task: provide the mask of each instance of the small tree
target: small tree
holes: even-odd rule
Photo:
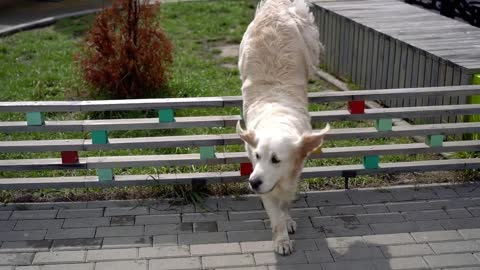
[[[134,0],[115,0],[112,7],[104,9],[97,17],[92,27],[88,32],[80,52],[76,57],[85,80],[96,88],[93,95],[119,99],[130,98],[139,98],[165,96],[160,90],[166,91],[166,84],[168,80],[170,68],[173,60],[173,46],[160,27],[155,18],[159,11],[159,4],[150,4],[146,1]]]

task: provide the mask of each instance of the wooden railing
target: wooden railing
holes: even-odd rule
[[[28,121],[10,121],[0,122],[0,132],[7,133],[30,132],[89,132],[91,139],[84,139],[79,135],[78,139],[57,140],[0,141],[0,153],[59,152],[58,158],[48,158],[0,160],[0,172],[13,171],[66,170],[97,170],[97,175],[59,177],[0,178],[0,188],[9,189],[144,185],[164,183],[181,183],[186,184],[199,181],[203,183],[244,181],[249,171],[220,171],[215,167],[217,171],[148,175],[113,175],[112,168],[151,167],[228,164],[248,164],[248,158],[245,152],[215,152],[215,146],[237,145],[243,143],[235,133],[203,135],[160,136],[125,138],[108,138],[108,132],[118,130],[136,130],[232,127],[242,118],[238,115],[172,117],[174,109],[206,107],[240,107],[242,102],[241,97],[230,97],[178,98],[168,99],[41,102],[0,102],[0,113],[25,113]],[[459,136],[450,136],[470,133],[480,133],[480,123],[453,123],[401,126],[392,126],[392,118],[410,118],[434,116],[452,116],[480,114],[480,105],[452,105],[370,109],[365,109],[363,101],[403,97],[458,96],[480,95],[480,85],[446,87],[309,93],[310,103],[346,102],[348,109],[332,111],[311,111],[312,122],[319,122],[376,120],[374,127],[332,129],[326,140],[340,140],[397,137],[425,136],[427,143],[415,143],[323,148],[321,152],[312,155],[310,159],[363,157],[363,164],[317,167],[305,167],[302,177],[306,178],[339,176],[350,177],[363,174],[381,174],[385,173],[471,169],[480,168],[480,159],[468,159],[428,160],[408,162],[379,163],[379,156],[472,151],[480,151],[480,140],[455,141]],[[128,110],[159,110],[159,117],[153,118],[78,120],[43,120],[43,112],[72,112],[123,111]],[[199,153],[183,154],[109,156],[82,156],[82,152],[104,150],[173,148],[176,147],[200,147]],[[445,141],[446,135],[451,137],[449,141]]]

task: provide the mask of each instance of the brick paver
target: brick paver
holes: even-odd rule
[[[149,201],[145,203],[134,201],[112,201],[80,203],[69,205],[46,204],[28,204],[28,211],[11,205],[0,209],[0,270],[85,270],[212,269],[279,270],[289,269],[302,270],[316,269],[327,270],[351,269],[355,270],[440,269],[480,269],[480,193],[467,193],[463,187],[449,188],[431,186],[424,189],[403,188],[318,192],[305,193],[294,205],[291,214],[297,222],[297,232],[291,235],[295,252],[289,256],[280,256],[274,253],[270,222],[259,197],[208,199],[206,207],[184,206],[170,206],[164,201]]]

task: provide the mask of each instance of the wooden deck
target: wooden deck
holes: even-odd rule
[[[365,89],[379,89],[463,85],[470,84],[473,75],[480,72],[480,29],[465,23],[450,19],[421,8],[396,0],[320,0],[314,2],[313,9],[320,32],[320,38],[326,47],[326,66],[330,72],[351,80]],[[453,96],[448,97],[430,96],[428,97],[413,97],[384,100],[384,104],[391,107],[466,104],[468,98]],[[433,121],[438,122],[442,120],[451,122],[458,120],[451,117],[435,117]]]

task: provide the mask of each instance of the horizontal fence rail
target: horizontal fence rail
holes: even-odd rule
[[[173,98],[157,99],[112,100],[92,101],[36,101],[14,102],[0,102],[0,112],[77,112],[110,111],[147,110],[152,109],[171,108],[175,109],[209,107],[240,107],[243,99],[239,96],[227,96],[224,97]],[[389,89],[379,90],[373,90],[351,91],[340,92],[334,91],[311,93],[308,94],[309,102],[314,103],[320,103],[340,101],[367,100],[373,100],[391,98],[400,98],[408,95],[423,96],[471,96],[480,91],[480,85],[463,85],[461,86],[418,88]]]
[[[26,121],[0,121],[0,133],[27,132],[83,132],[77,138],[67,139],[10,141],[8,135],[0,144],[0,156],[11,157],[9,153],[29,153],[58,152],[60,156],[45,155],[41,158],[0,158],[0,188],[7,189],[147,185],[166,183],[226,183],[246,180],[251,171],[247,154],[237,148],[219,147],[244,144],[236,134],[220,130],[221,134],[195,134],[202,131],[193,131],[191,135],[177,135],[124,138],[109,138],[108,131],[165,130],[196,128],[232,128],[243,118],[239,115],[231,115],[175,117],[174,110],[192,108],[240,107],[242,103],[241,96],[225,97],[184,98],[166,99],[83,101],[61,102],[0,102],[0,113],[26,113]],[[321,122],[364,121],[361,125],[375,125],[358,128],[333,128],[326,136],[327,141],[423,136],[427,142],[392,144],[384,141],[380,144],[333,147],[334,142],[312,155],[302,174],[302,178],[333,177],[353,177],[364,174],[373,175],[390,173],[438,170],[453,170],[476,169],[480,167],[480,159],[456,159],[444,160],[438,159],[432,154],[480,151],[480,141],[472,137],[467,140],[457,140],[464,134],[480,133],[480,123],[469,122],[392,126],[393,118],[404,118],[474,115],[480,114],[480,105],[461,105],[419,106],[367,109],[364,101],[416,96],[428,99],[431,95],[446,97],[453,95],[466,97],[480,94],[480,85],[446,87],[309,93],[309,102],[314,103],[344,102],[346,109],[331,111],[310,111],[312,123]],[[44,120],[44,112],[64,113],[75,112],[112,111],[117,110],[159,110],[159,118],[98,119],[84,120]],[[168,168],[165,172],[177,167],[182,173],[161,173],[157,175],[115,175],[113,169],[140,167]],[[35,176],[58,170],[74,171],[79,170],[96,170],[97,176],[31,177],[23,178],[16,176],[29,171],[36,171]],[[317,167],[315,159],[362,158],[363,164]],[[380,156],[428,154],[430,159],[411,162],[380,162]],[[91,153],[96,151],[137,150],[135,149],[153,149],[155,154],[126,154],[120,155],[110,152]],[[187,154],[166,154],[156,151],[165,148],[183,148]],[[232,171],[233,165],[240,165],[240,171]],[[189,168],[189,173],[179,168]]]
[[[0,132],[10,133],[15,132],[32,132],[45,131],[54,132],[65,131],[78,132],[83,131],[85,132],[97,130],[136,130],[159,129],[176,129],[189,128],[212,127],[235,127],[238,121],[243,119],[238,115],[229,115],[225,116],[207,116],[185,117],[174,117],[175,122],[165,123],[159,123],[157,118],[144,118],[124,119],[102,120],[59,121],[46,121],[44,126],[30,126],[26,123],[22,121],[0,123]],[[447,105],[443,106],[432,106],[370,109],[365,109],[365,113],[361,114],[352,114],[347,110],[310,112],[312,122],[318,122],[341,121],[349,120],[353,121],[370,120],[382,118],[408,118],[442,116],[469,115],[480,114],[480,106],[476,105]]]
[[[148,167],[155,166],[159,167],[170,166],[202,165],[207,164],[235,164],[249,162],[246,152],[229,152],[225,153],[216,153],[215,157],[201,160],[200,154],[180,154],[158,155],[105,156],[81,158],[78,163],[72,164],[63,164],[61,160],[57,159],[30,159],[8,160],[0,160],[0,170],[9,171],[52,170],[79,169],[118,168],[141,167]],[[468,151],[480,151],[480,141],[462,141],[460,142],[445,142],[442,147],[437,147],[433,148],[423,143],[384,145],[327,148],[323,149],[321,154],[313,154],[310,158],[334,158],[357,157],[379,155],[398,155],[428,153],[453,152]]]
[[[212,183],[228,183],[245,181],[246,177],[238,172],[229,171],[225,172],[195,173],[189,173],[150,175],[119,175],[115,177],[115,181],[98,181],[97,176],[61,177],[27,178],[8,178],[0,179],[1,189],[28,189],[51,188],[75,188],[98,187],[132,186],[145,185],[173,184]],[[304,179],[322,177],[342,177],[346,175],[374,175],[390,173],[462,170],[480,169],[480,159],[462,159],[408,162],[380,163],[378,169],[367,169],[362,165],[350,165],[315,167],[305,167],[300,176]]]
[[[0,152],[36,152],[59,151],[82,151],[105,150],[132,149],[141,148],[145,149],[158,148],[181,147],[190,147],[232,145],[243,143],[237,134],[216,134],[211,135],[166,136],[158,137],[113,138],[107,144],[93,144],[91,139],[57,140],[15,141],[0,141]],[[480,123],[472,122],[474,123],[459,123],[400,126],[394,126],[391,131],[378,132],[375,128],[354,128],[332,129],[326,136],[326,140],[366,139],[396,137],[402,137],[423,136],[439,134],[448,135],[475,133],[480,133]]]

